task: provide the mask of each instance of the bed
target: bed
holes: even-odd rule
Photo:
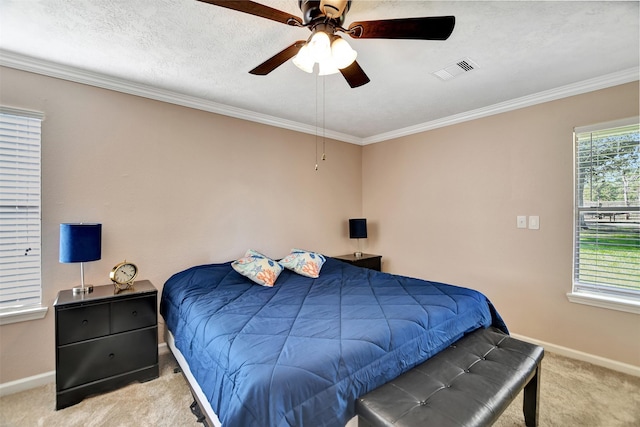
[[[168,333],[168,343],[200,398],[214,423],[225,427],[306,426],[343,426],[354,417],[356,399],[421,363],[471,331],[493,325],[507,332],[506,326],[490,302],[483,294],[470,289],[365,269],[328,257],[316,278],[310,278],[287,269],[282,270],[273,287],[259,286],[233,269],[231,262],[193,267],[172,276],[164,285],[160,308]]]

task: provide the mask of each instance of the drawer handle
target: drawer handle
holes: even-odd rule
[[[134,317],[137,316],[137,311],[134,310],[132,313],[132,314]]]
[[[87,321],[86,319],[82,321],[82,325],[84,326],[88,325],[88,319]]]
[[[113,359],[115,358],[115,354],[114,353],[110,353],[109,355],[109,359]]]

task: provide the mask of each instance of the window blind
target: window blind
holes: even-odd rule
[[[638,119],[636,119],[575,130],[575,189],[574,292],[587,292],[612,297],[640,301],[640,139]]]
[[[37,305],[41,304],[41,176],[41,126],[42,116],[37,113],[22,113],[12,109],[0,108],[0,309]]]

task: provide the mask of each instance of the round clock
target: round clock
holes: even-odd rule
[[[113,267],[111,271],[109,276],[117,290],[122,290],[127,289],[131,287],[138,273],[138,269],[136,265],[132,263],[125,261],[120,263]]]

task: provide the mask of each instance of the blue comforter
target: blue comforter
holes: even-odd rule
[[[445,348],[469,331],[494,324],[506,331],[506,327],[485,296],[473,290],[359,268],[328,257],[317,280],[284,270],[273,288],[258,286],[233,270],[228,263],[194,267],[174,275],[164,285],[160,310],[192,372],[224,427],[309,426],[342,426],[355,415],[354,404],[356,398],[387,382]]]

